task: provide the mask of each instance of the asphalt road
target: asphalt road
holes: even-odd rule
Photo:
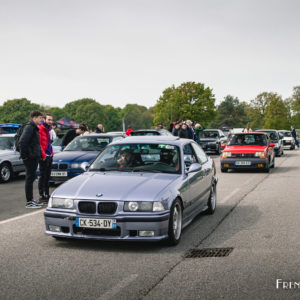
[[[128,243],[71,240],[67,241],[59,241],[44,235],[43,210],[26,210],[24,196],[24,176],[10,183],[0,185],[0,299],[170,299],[300,299],[300,288],[290,289],[276,288],[276,279],[300,283],[300,195],[300,150],[285,151],[285,157],[276,158],[276,168],[268,174],[256,172],[237,172],[221,173],[219,167],[219,159],[215,157],[219,177],[218,190],[218,207],[214,216],[200,215],[184,230],[180,245],[170,248],[163,243]],[[184,258],[185,253],[192,248],[215,248],[218,247],[234,247],[233,252],[228,257],[206,258]]]

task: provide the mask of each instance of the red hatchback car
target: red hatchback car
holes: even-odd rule
[[[266,172],[269,172],[270,168],[274,168],[275,164],[275,155],[274,148],[275,144],[270,142],[269,138],[266,134],[258,132],[251,132],[249,133],[235,133],[230,135],[228,142],[221,156],[220,163],[221,161],[221,171],[226,172],[230,169],[253,169],[255,168],[260,169]]]

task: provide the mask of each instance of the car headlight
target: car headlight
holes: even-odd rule
[[[256,157],[265,158],[266,158],[265,153],[263,152],[256,152],[254,156]]]
[[[72,163],[71,166],[71,168],[78,169],[82,168],[81,167],[81,163]]]
[[[230,156],[232,156],[231,152],[223,152],[222,154],[222,158],[232,157]]]
[[[74,200],[72,199],[66,198],[62,198],[50,197],[48,204],[48,207],[53,208],[69,209],[73,209],[74,207]]]
[[[161,211],[166,210],[161,202],[137,201],[130,201],[124,203],[124,207],[123,210],[127,212],[144,212]]]

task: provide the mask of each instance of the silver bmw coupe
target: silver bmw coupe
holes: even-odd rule
[[[212,159],[206,155],[199,145],[192,140],[175,137],[155,136],[157,137],[129,137],[121,141],[111,143],[93,162],[89,167],[86,163],[82,165],[86,172],[66,182],[57,188],[52,194],[45,212],[46,233],[56,238],[73,238],[107,240],[140,241],[156,241],[167,239],[171,245],[177,244],[180,240],[182,229],[186,226],[203,210],[212,215],[216,208],[216,187],[217,181],[215,165]]]

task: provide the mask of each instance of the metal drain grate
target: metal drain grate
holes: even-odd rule
[[[233,250],[233,248],[205,248],[203,249],[191,249],[185,254],[184,258],[191,258],[210,257],[222,257],[229,256],[229,255]]]

